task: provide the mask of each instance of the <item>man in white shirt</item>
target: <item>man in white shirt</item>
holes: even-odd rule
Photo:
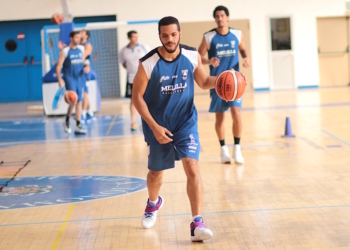
[[[138,35],[136,31],[132,30],[127,33],[128,38],[130,42],[127,46],[123,47],[119,52],[119,61],[127,71],[127,80],[125,97],[130,98],[131,100],[130,108],[131,112],[131,131],[137,131],[136,117],[137,111],[135,107],[132,102],[132,91],[134,78],[138,69],[139,59],[146,55],[150,50],[148,46],[143,44],[138,43]]]

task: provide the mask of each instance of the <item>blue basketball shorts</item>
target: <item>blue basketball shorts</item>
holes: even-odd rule
[[[209,112],[221,113],[226,111],[227,110],[231,107],[237,107],[242,108],[242,96],[240,99],[233,101],[225,101],[218,96],[215,90],[216,89],[210,89],[211,102],[209,110]]]
[[[66,89],[68,91],[72,91],[76,92],[76,93],[78,97],[78,102],[84,101],[83,100],[84,86],[84,82],[78,82],[78,81],[67,78],[64,78]]]
[[[149,152],[148,159],[148,169],[155,171],[160,171],[173,168],[175,167],[175,161],[181,160],[183,158],[192,158],[198,161],[199,157],[200,148],[199,137],[198,132],[191,133],[179,135],[174,134],[173,141],[167,144],[160,144],[157,142],[152,143],[148,145]]]

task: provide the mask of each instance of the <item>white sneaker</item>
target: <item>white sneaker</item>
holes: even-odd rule
[[[69,122],[67,123],[65,120],[63,124],[64,128],[64,131],[69,134],[71,133],[71,130]]]
[[[244,163],[244,159],[241,153],[240,145],[236,144],[238,145],[234,145],[233,153],[233,157],[235,161],[235,163],[242,164]]]
[[[88,132],[84,129],[83,129],[81,125],[80,126],[76,126],[75,130],[75,134],[85,134]]]
[[[211,230],[205,227],[205,225],[202,217],[196,217],[194,221],[192,222],[190,226],[191,230],[191,241],[201,241],[211,239],[213,236],[213,234]]]
[[[157,204],[153,205],[155,204],[150,203],[149,199],[148,198],[147,204],[144,215],[142,219],[141,224],[143,228],[148,229],[154,226],[155,222],[156,224],[157,214],[158,210],[163,206],[164,202],[163,198],[160,196],[159,195]]]
[[[221,146],[221,155],[220,153],[221,159],[221,163],[227,164],[231,163],[231,158],[230,156],[228,147],[225,145],[223,146]]]

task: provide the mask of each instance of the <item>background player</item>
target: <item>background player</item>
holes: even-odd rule
[[[82,116],[82,122],[87,121],[87,122],[95,118],[94,113],[90,108],[90,103],[88,95],[88,85],[87,81],[90,80],[89,76],[93,73],[90,67],[90,71],[87,75],[86,73],[86,78],[87,78],[85,82],[84,92]],[[90,37],[90,32],[84,29],[80,32],[81,40],[80,44],[84,46],[86,59],[85,60],[85,64],[90,66],[90,57],[92,53],[93,48],[91,44],[88,40]]]
[[[84,64],[84,46],[80,45],[81,38],[80,37],[80,33],[77,31],[72,31],[70,34],[70,44],[66,47],[61,50],[58,61],[56,69],[56,73],[58,78],[59,87],[62,88],[65,84],[66,90],[70,90],[76,92],[78,97],[78,100],[75,106],[76,108],[75,112],[76,118],[76,126],[75,133],[80,134],[84,134],[87,132],[82,128],[81,121],[82,104],[83,96],[83,89],[85,85],[85,75],[83,75],[89,71],[89,66]],[[70,104],[67,113],[66,120],[64,123],[64,129],[66,133],[71,133],[69,119],[73,111],[74,104]],[[62,80],[61,73],[62,68],[63,78]]]
[[[127,71],[127,75],[126,92],[125,97],[130,98],[132,97],[133,81],[138,67],[139,59],[148,53],[150,49],[147,45],[145,45],[138,43],[138,35],[136,31],[132,30],[127,33],[128,38],[129,40],[129,44],[121,49],[119,53],[119,61]],[[137,130],[136,117],[137,111],[131,98],[130,108],[131,114],[131,130],[133,131]]]
[[[250,62],[248,51],[245,46],[242,32],[228,27],[229,16],[229,12],[227,8],[223,6],[217,6],[213,13],[217,27],[209,32],[205,33],[198,51],[202,57],[202,64],[210,64],[210,76],[217,76],[223,71],[233,69],[239,72],[239,60],[238,49],[244,59],[243,66],[249,68]],[[215,129],[221,145],[221,159],[222,163],[230,163],[231,159],[228,148],[225,144],[224,112],[230,108],[233,120],[233,126],[234,144],[233,157],[236,163],[243,163],[244,159],[241,153],[240,146],[240,140],[243,126],[241,117],[242,99],[234,101],[227,102],[221,99],[217,94],[214,88],[210,90],[211,98],[211,102],[209,112],[216,112],[216,118]],[[208,60],[204,56],[208,50]]]
[[[194,79],[201,88],[206,89],[214,88],[216,77],[207,77],[201,62],[201,58],[195,48],[179,45],[181,34],[179,23],[175,17],[164,17],[159,21],[158,28],[160,40],[163,46],[156,48],[140,59],[138,70],[134,80],[133,102],[142,118],[145,140],[149,145],[148,168],[147,182],[149,197],[142,221],[143,228],[150,228],[155,224],[157,212],[163,205],[164,200],[159,194],[164,170],[174,167],[174,161],[181,159],[187,178],[187,193],[190,201],[193,219],[191,226],[191,241],[198,241],[212,238],[212,232],[205,227],[202,216],[203,198],[203,186],[199,170],[198,161],[200,148],[197,121],[197,111],[193,102],[194,96]]]

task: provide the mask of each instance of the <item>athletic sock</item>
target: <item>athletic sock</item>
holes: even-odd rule
[[[235,145],[239,145],[240,143],[240,138],[234,137],[234,143]]]
[[[78,126],[79,127],[81,123],[78,119],[76,122],[77,127]]]
[[[221,146],[224,146],[225,144],[225,139],[221,140],[219,140]]]
[[[85,118],[86,118],[87,111],[85,110],[83,110],[82,113],[82,117]]]
[[[195,216],[194,215],[192,219],[193,221],[198,217],[203,217],[200,215],[196,215]]]
[[[156,204],[157,204],[159,198],[158,198],[154,201],[148,200],[151,202],[149,203]]]

